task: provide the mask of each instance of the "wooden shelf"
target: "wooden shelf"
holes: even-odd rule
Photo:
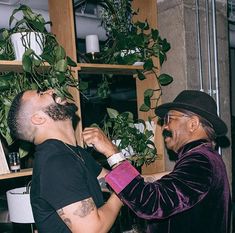
[[[136,70],[142,70],[143,66],[123,65],[102,64],[84,63],[78,63],[77,66],[76,70],[77,69],[79,73],[88,74],[102,74],[106,73],[126,75],[132,75],[136,73]],[[6,72],[10,71],[21,72],[23,71],[22,66],[22,62],[20,61],[14,61],[0,60],[0,72]],[[48,67],[47,63],[44,67]]]
[[[20,61],[12,61],[4,60],[0,60],[0,72],[8,72],[10,71],[19,72],[19,73],[23,71],[22,62]],[[46,64],[42,67],[47,68],[50,65]],[[41,68],[41,67],[39,68],[40,70]]]
[[[13,61],[1,60],[0,63],[0,72],[5,72],[10,71],[21,72],[22,70],[22,62],[20,61]]]
[[[0,175],[0,180],[8,179],[13,178],[28,176],[31,176],[32,174],[32,168],[27,168],[29,169],[22,169],[18,172],[4,174]]]
[[[125,75],[132,75],[136,73],[136,70],[143,70],[143,66],[125,65],[102,64],[84,63],[78,63],[78,64],[77,68],[79,73],[83,74],[87,73],[88,74],[105,74],[105,73]]]

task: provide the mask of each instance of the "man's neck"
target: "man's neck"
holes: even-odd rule
[[[74,130],[72,124],[68,121],[69,122],[65,122],[57,121],[59,122],[54,122],[54,124],[39,130],[38,131],[36,134],[36,136],[34,142],[35,145],[40,144],[49,139],[56,139],[64,142],[65,143],[76,146],[77,144],[77,143]]]

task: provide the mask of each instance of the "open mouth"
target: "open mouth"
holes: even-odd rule
[[[54,98],[52,99],[56,102],[55,103],[62,105],[68,102],[65,100],[67,99],[63,98],[59,97],[61,96],[57,96],[54,92],[52,96]]]

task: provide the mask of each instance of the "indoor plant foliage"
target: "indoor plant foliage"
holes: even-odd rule
[[[68,91],[68,87],[74,87],[78,88],[78,80],[73,78],[72,67],[77,65],[71,58],[67,56],[63,47],[59,45],[54,35],[46,30],[46,25],[51,22],[46,22],[42,16],[34,12],[26,5],[22,5],[13,11],[9,21],[9,29],[1,29],[0,42],[0,60],[14,60],[15,58],[11,41],[11,35],[17,32],[34,32],[43,34],[43,49],[42,54],[38,55],[35,51],[28,46],[29,45],[28,41],[23,41],[29,39],[23,35],[22,40],[25,50],[22,60],[23,72],[19,73],[13,72],[0,72],[1,79],[0,80],[0,86],[1,94],[0,102],[1,106],[0,115],[1,122],[0,127],[0,132],[6,139],[9,145],[14,142],[12,138],[11,138],[7,124],[7,115],[12,100],[17,93],[27,89],[34,89],[42,91],[52,87],[59,96],[66,97],[72,99],[72,97]],[[17,18],[17,13],[21,13],[20,16],[22,18]]]
[[[126,157],[133,163],[133,165],[140,168],[143,164],[148,165],[153,162],[154,162],[157,157],[157,150],[153,141],[154,134],[152,130],[148,129],[145,121],[139,119],[135,121],[132,113],[127,111],[120,113],[116,110],[111,108],[107,108],[108,118],[105,119],[103,123],[103,129],[106,134],[118,147],[120,149],[124,150],[131,155]],[[138,126],[137,128],[137,124],[142,124],[142,131]]]
[[[133,21],[133,16],[138,15],[138,11],[134,11],[131,5],[133,0],[98,0],[97,3],[102,6],[101,16],[102,24],[106,30],[107,38],[104,45],[101,47],[101,51],[95,59],[91,59],[90,62],[99,63],[115,64],[130,65],[143,63],[143,70],[137,70],[137,76],[140,80],[144,80],[146,77],[146,73],[153,72],[159,85],[159,89],[149,89],[145,91],[144,102],[140,109],[142,111],[148,111],[157,106],[157,102],[162,94],[162,87],[171,83],[174,79],[169,75],[164,73],[159,75],[157,74],[158,68],[153,61],[155,58],[159,58],[159,63],[160,67],[167,58],[166,54],[170,49],[170,45],[166,39],[161,37],[157,29],[151,28],[147,20],[143,21]],[[158,98],[153,101],[153,96],[155,92],[158,92]],[[88,53],[86,61],[89,61],[89,55]],[[155,106],[151,106],[151,102],[154,103]]]
[[[34,32],[43,34],[43,51],[41,55],[37,55],[34,50],[28,47],[27,39],[25,36],[22,36],[22,41],[25,48],[25,52],[22,60],[23,70],[31,76],[38,89],[43,90],[51,87],[56,89],[59,95],[65,95],[68,97],[70,97],[66,90],[67,86],[77,86],[77,81],[73,79],[71,67],[77,64],[67,56],[63,47],[59,45],[57,41],[55,36],[51,33],[46,30],[46,25],[51,23],[45,21],[41,14],[38,14],[32,11],[27,5],[21,5],[13,11],[11,16],[9,20],[9,29],[2,29],[2,38],[0,42],[0,54],[2,54],[1,59],[8,57],[10,57],[6,60],[14,60],[14,57],[12,57],[12,52],[11,35],[17,32],[23,33],[24,32]],[[45,65],[47,62],[50,66],[45,69],[39,69],[39,67]],[[19,13],[21,13],[19,17]]]

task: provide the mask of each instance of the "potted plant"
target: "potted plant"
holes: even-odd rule
[[[99,0],[98,4],[102,7],[101,14],[102,25],[104,26],[108,38],[105,43],[101,48],[101,51],[95,59],[90,59],[90,62],[99,63],[133,65],[143,64],[143,70],[137,70],[137,75],[140,80],[144,80],[147,73],[151,72],[155,74],[156,79],[159,84],[159,89],[149,89],[144,92],[144,102],[139,110],[143,111],[147,111],[151,109],[151,99],[156,91],[159,92],[159,99],[162,94],[161,86],[169,85],[174,79],[169,75],[164,73],[159,75],[157,73],[158,68],[153,61],[155,58],[159,58],[160,67],[167,58],[166,54],[170,49],[170,45],[166,39],[161,37],[157,29],[151,28],[147,20],[143,21],[133,21],[133,16],[138,15],[138,11],[134,11],[131,5],[133,0]],[[102,92],[106,90],[108,93],[107,84],[105,89],[101,83]],[[86,61],[89,61],[89,54],[86,55]],[[107,78],[100,82],[107,82]],[[100,93],[98,88],[98,94]]]
[[[116,110],[111,108],[107,108],[108,117],[105,118],[102,124],[102,128],[107,136],[114,142],[123,153],[129,161],[130,160],[135,167],[140,168],[143,164],[148,165],[155,161],[157,157],[157,150],[153,141],[154,137],[154,127],[153,122],[149,121],[146,122],[140,119],[134,121],[134,117],[132,113],[127,111],[120,113]]]
[[[41,15],[34,12],[26,5],[22,5],[15,9],[9,19],[10,29],[0,29],[0,60],[14,60],[15,58],[11,40],[11,35],[17,32],[30,31],[43,33],[43,37],[45,41],[43,48],[42,54],[37,55],[33,49],[29,47],[27,43],[24,43],[25,49],[22,60],[23,72],[19,73],[13,72],[0,72],[0,102],[1,106],[0,115],[1,122],[0,127],[0,132],[7,141],[9,146],[14,142],[10,135],[6,120],[9,108],[12,100],[17,93],[26,89],[33,89],[44,90],[53,87],[59,96],[64,96],[71,99],[73,98],[68,91],[68,87],[78,87],[78,81],[73,77],[72,68],[77,65],[71,58],[67,56],[64,49],[57,41],[55,36],[51,33],[47,31],[45,26],[49,23],[45,21]],[[17,13],[21,13],[22,18],[18,19],[15,17]],[[20,153],[21,157],[26,153]],[[27,39],[27,38],[23,36],[22,40]],[[14,27],[12,23],[16,20]]]

